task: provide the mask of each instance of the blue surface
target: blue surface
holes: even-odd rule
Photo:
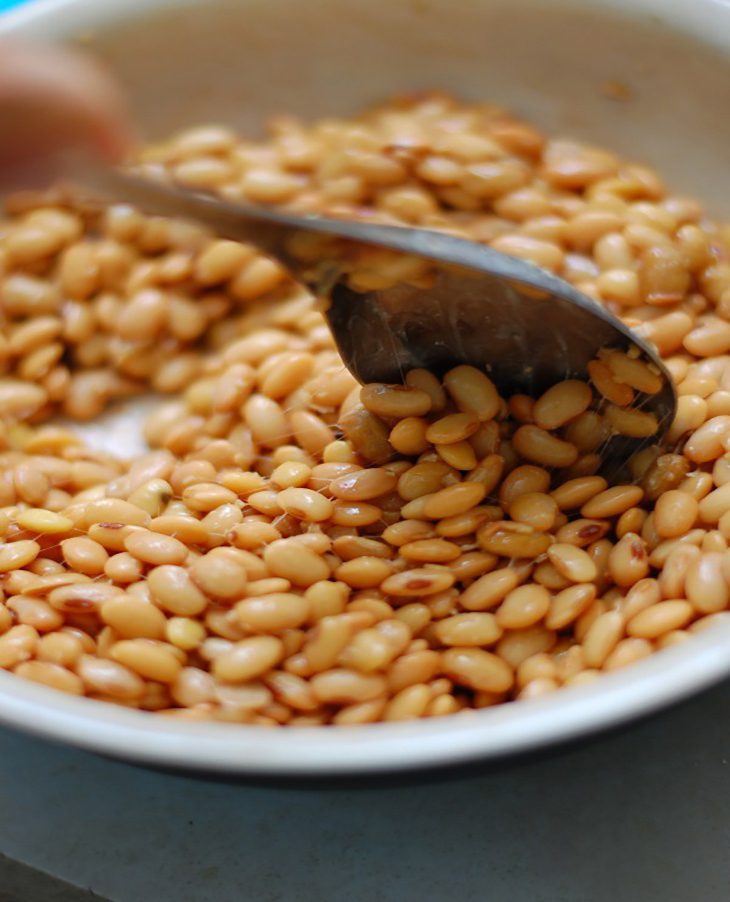
[[[21,4],[27,0],[0,0],[0,13],[21,5]]]

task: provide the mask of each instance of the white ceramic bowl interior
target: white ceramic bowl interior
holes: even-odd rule
[[[0,35],[83,41],[108,62],[127,86],[146,137],[155,138],[190,124],[224,122],[254,133],[271,113],[288,112],[311,117],[347,113],[396,93],[440,87],[467,99],[497,101],[551,131],[590,140],[657,167],[673,188],[701,197],[714,213],[730,215],[727,173],[730,136],[730,4],[725,0],[367,0],[37,0],[0,20]],[[530,702],[515,703],[454,718],[398,724],[288,730],[181,722],[64,695],[0,672],[0,721],[31,732],[109,754],[158,765],[232,773],[330,775],[426,767],[517,754],[626,721],[679,700],[730,674],[730,627],[722,626],[589,685]],[[616,80],[627,86],[631,97],[622,103],[604,96],[601,85]]]

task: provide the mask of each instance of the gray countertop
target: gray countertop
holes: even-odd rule
[[[357,789],[280,789],[211,783],[145,771],[0,729],[0,853],[0,902],[69,902],[97,897],[71,889],[78,887],[115,902],[367,902],[473,902],[726,902],[730,894],[730,681],[669,712],[582,747],[482,775],[427,784]]]

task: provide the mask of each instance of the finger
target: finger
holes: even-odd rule
[[[126,101],[121,90],[108,73],[90,58],[77,52],[43,45],[22,45],[14,43],[0,46],[0,179],[6,186],[15,187],[43,181],[54,175],[59,155],[68,150],[83,150],[109,162],[116,162],[126,154],[132,144],[132,133]]]

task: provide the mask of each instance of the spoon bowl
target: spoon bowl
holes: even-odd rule
[[[86,166],[84,184],[112,200],[133,203],[149,214],[182,217],[201,223],[221,237],[248,242],[284,262],[293,273],[326,300],[326,315],[344,364],[361,383],[402,383],[408,370],[423,367],[439,375],[459,364],[468,363],[486,371],[504,394],[524,393],[535,396],[565,378],[587,378],[587,365],[602,349],[622,350],[649,363],[662,380],[659,392],[641,397],[641,410],[653,414],[659,426],[650,443],[660,442],[676,413],[676,395],[671,378],[656,350],[604,308],[556,276],[528,262],[465,239],[432,230],[326,218],[229,201],[127,173]],[[302,233],[313,233],[343,240],[345,250],[364,246],[383,248],[428,261],[428,281],[394,280],[383,288],[354,288],[346,258],[304,263],[292,251]],[[610,456],[613,470],[647,441],[618,438],[611,441]]]

